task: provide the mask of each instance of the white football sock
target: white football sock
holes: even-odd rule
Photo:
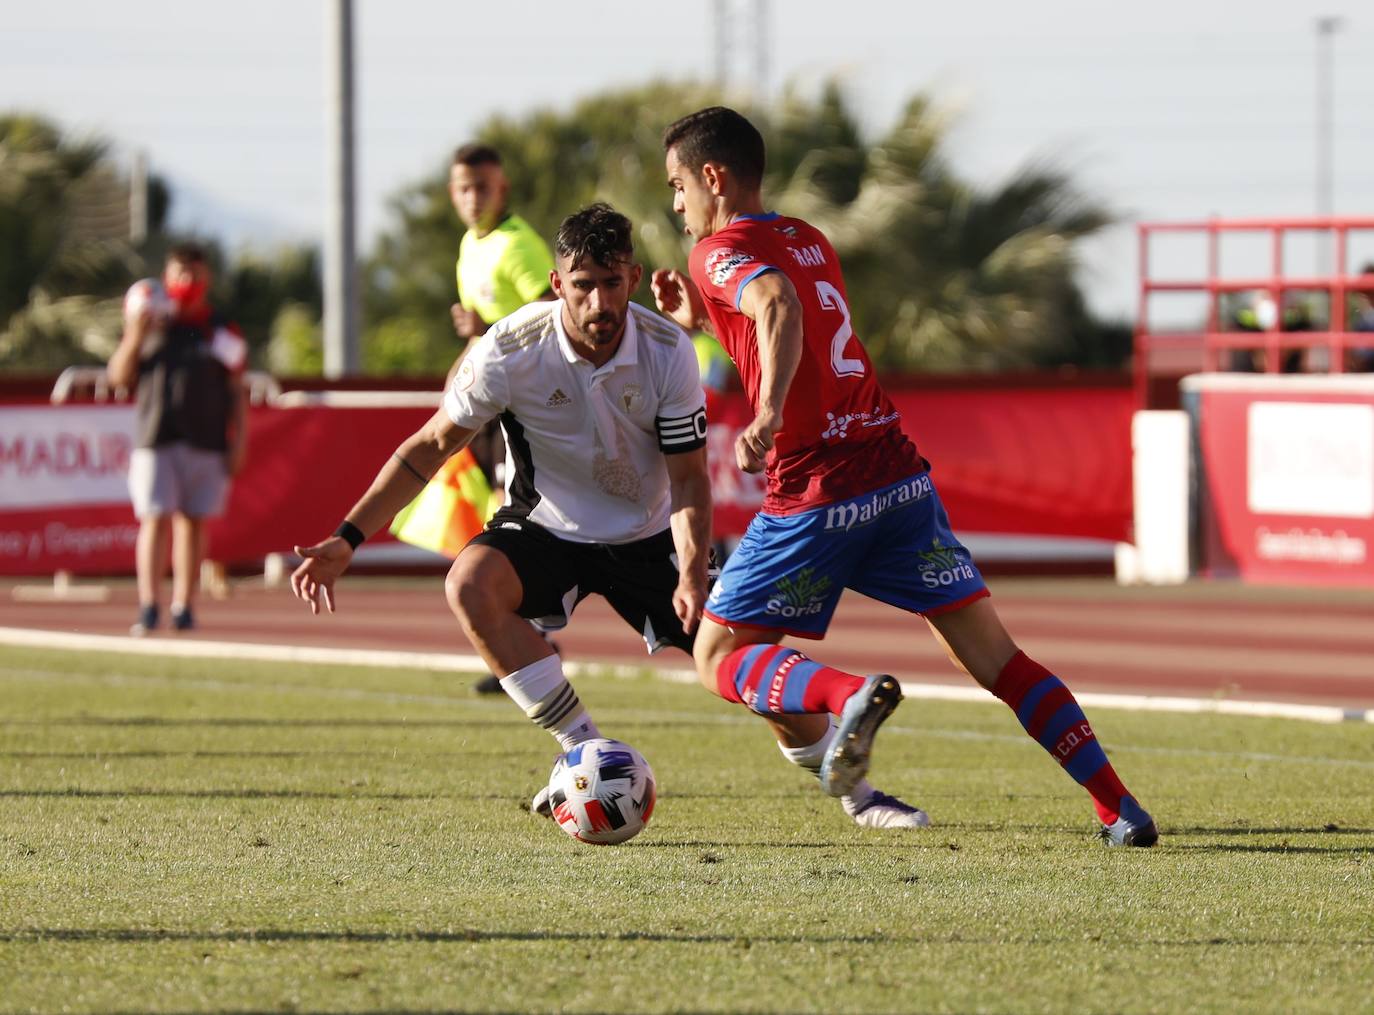
[[[545,729],[555,737],[563,749],[567,750],[579,743],[601,736],[599,731],[562,671],[561,658],[555,653],[509,674],[499,681],[503,689],[535,724]]]
[[[836,733],[837,727],[833,717],[830,717],[827,732],[813,744],[800,747],[789,748],[779,743],[779,749],[787,760],[809,772],[819,780],[820,768],[826,752],[833,740]],[[873,794],[874,790],[866,779],[862,779],[855,786],[849,795],[840,798],[847,811],[858,802],[864,802]]]

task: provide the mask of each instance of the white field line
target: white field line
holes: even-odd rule
[[[1216,714],[1259,717],[1288,718],[1328,723],[1350,721],[1374,723],[1374,709],[1350,709],[1333,706],[1204,698],[1092,692],[1075,692],[1075,697],[1084,707],[1199,714]],[[901,687],[906,697],[971,702],[990,700],[990,694],[978,686],[960,686],[932,683],[902,683]]]
[[[119,636],[82,634],[0,627],[0,644],[50,649],[190,658],[212,658],[485,673],[486,664],[477,655],[387,650],[370,650],[190,640],[136,640]],[[1374,723],[1374,710],[1290,703],[1112,693],[1087,692],[1075,694],[1082,705],[1096,708],[1295,719],[1325,723],[1356,722]],[[692,683],[697,679],[693,671],[681,669],[656,669],[646,666],[568,662],[564,668],[571,677],[604,674],[621,677],[638,676],[648,672],[674,683]],[[912,698],[990,703],[995,700],[980,687],[906,681],[901,684],[904,694]]]
[[[0,666],[0,680],[7,679],[89,685],[116,688],[151,687],[201,690],[242,695],[246,690],[274,694],[294,694],[354,701],[363,700],[399,704],[452,705],[518,716],[504,698],[478,699],[466,693],[451,696],[418,694],[305,683],[277,683],[121,673],[93,673],[56,670],[24,669]],[[1325,757],[1154,746],[1116,742],[1103,745],[1110,753],[1131,752],[1173,757],[1196,757],[1236,762],[1345,767],[1374,770],[1374,761]],[[1036,745],[1021,732],[995,733],[980,731],[895,725],[886,727],[885,736],[898,735],[920,739],[965,740],[1021,745],[1033,750]],[[757,717],[744,711],[718,712],[694,712],[633,709],[634,719],[641,721],[672,721],[723,726],[757,726]],[[987,695],[969,700],[990,701]]]

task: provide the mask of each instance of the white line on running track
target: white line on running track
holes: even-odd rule
[[[135,640],[125,637],[0,627],[0,644],[50,649],[194,658],[214,658],[484,673],[486,665],[477,655],[386,650],[347,649],[196,640]],[[1091,692],[1075,694],[1082,705],[1098,708],[1297,719],[1327,723],[1350,721],[1374,723],[1374,710],[1290,703]],[[615,676],[640,676],[647,672],[675,683],[692,683],[697,679],[693,671],[621,664],[565,662],[564,667],[569,676],[608,674]],[[982,688],[902,680],[901,687],[908,697],[941,700],[989,702],[995,700]]]

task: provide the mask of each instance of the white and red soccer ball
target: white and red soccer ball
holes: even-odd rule
[[[155,278],[145,278],[134,283],[126,293],[123,310],[125,322],[133,321],[146,311],[154,324],[161,323],[172,317],[176,309],[175,304],[167,293],[160,280]]]
[[[553,818],[566,833],[582,842],[600,845],[618,844],[627,841],[648,826],[656,801],[656,785],[652,770],[641,754],[629,745],[606,737],[582,742],[556,759],[548,784],[550,804]]]

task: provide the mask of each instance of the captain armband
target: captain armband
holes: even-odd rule
[[[656,417],[655,422],[660,450],[665,454],[673,454],[694,451],[706,445],[707,424],[706,415],[704,407],[687,416],[677,417]]]

